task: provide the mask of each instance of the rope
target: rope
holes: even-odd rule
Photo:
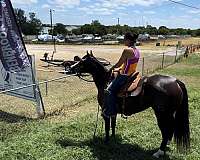
[[[100,105],[98,105],[98,109],[97,113],[96,117],[97,115],[96,120],[94,133],[93,138],[94,140],[96,136],[96,133],[98,125],[99,115],[98,117],[100,109]]]
[[[95,82],[93,80],[89,80],[85,79],[82,77],[81,78],[81,74],[78,75],[78,76],[81,80],[92,83],[93,82]]]
[[[84,79],[82,75],[80,74],[82,73],[78,73],[78,76],[81,80],[92,83],[93,82],[95,81],[91,80]]]

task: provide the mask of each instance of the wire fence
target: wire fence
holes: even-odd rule
[[[148,56],[147,56],[140,58],[140,60],[138,64],[137,70],[143,75],[147,75],[151,73],[152,73],[157,70],[162,69],[177,62],[180,58],[184,56],[185,52],[185,48],[181,48],[179,49],[173,50],[165,52],[152,55]]]
[[[56,75],[61,75],[53,72],[44,72],[38,71],[39,84],[44,103],[47,115],[54,116],[60,114],[65,115],[68,110],[78,106],[82,102],[89,101],[95,98],[97,93],[97,90],[94,83],[88,83],[81,80],[79,78],[72,75],[67,75],[60,77],[47,80],[45,77],[49,77],[51,73],[54,77]],[[159,69],[162,69],[177,62],[180,59],[185,56],[186,58],[190,54],[200,49],[200,45],[195,46],[189,46],[166,52],[161,53],[154,55],[143,57],[139,61],[137,70],[143,75],[148,75]],[[16,105],[19,104],[18,99],[14,99],[9,96],[3,95],[1,94],[9,91],[0,91],[1,97],[6,102],[1,104],[1,108],[9,106],[17,109]],[[23,86],[19,88],[13,89],[11,90],[17,90],[35,85],[37,84],[32,84],[27,86]],[[24,102],[20,101],[20,105],[25,105],[26,107],[28,102]],[[34,110],[30,109],[28,116],[29,115],[33,114]],[[23,112],[26,117],[28,112]],[[12,100],[12,104],[8,103]],[[22,114],[22,110],[18,113]],[[28,107],[30,108],[30,102]]]

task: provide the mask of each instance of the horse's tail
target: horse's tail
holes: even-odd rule
[[[176,110],[175,119],[175,128],[174,133],[175,143],[176,141],[178,151],[187,151],[190,147],[190,136],[189,119],[189,111],[188,100],[188,96],[186,88],[184,83],[179,80],[177,80],[177,82],[181,88],[182,89],[183,97],[181,104],[181,106]]]

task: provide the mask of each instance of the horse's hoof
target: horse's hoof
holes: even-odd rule
[[[161,158],[159,157],[164,156],[165,152],[159,149],[156,153],[153,154],[153,157],[157,158]]]

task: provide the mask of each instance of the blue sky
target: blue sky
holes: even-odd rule
[[[200,10],[190,8],[169,2],[168,0],[11,0],[14,8],[20,8],[27,12],[35,12],[37,17],[42,20],[43,23],[50,23],[49,13],[49,9],[54,9],[53,16],[53,23],[74,24],[89,24],[93,20],[99,20],[102,24],[106,25],[110,25],[117,24],[117,19],[120,18],[120,24],[122,25],[126,24],[132,26],[136,26],[150,24],[157,27],[163,25],[164,25],[170,28],[175,28],[179,27],[196,29],[200,27]],[[174,0],[195,6],[200,8],[199,0]]]

